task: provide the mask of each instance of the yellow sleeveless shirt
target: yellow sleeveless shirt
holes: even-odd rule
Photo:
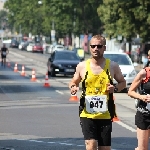
[[[103,70],[100,74],[93,74],[91,69],[90,67],[90,63],[91,59],[88,59],[86,62],[86,71],[87,75],[85,75],[85,79],[83,80],[82,80],[82,89],[84,88],[86,90],[82,90],[82,93],[80,100],[80,104],[83,103],[83,98],[85,101],[85,96],[94,95],[106,95],[107,97],[107,104],[109,99],[109,94],[106,90],[108,82],[109,84],[110,82],[110,80],[108,76],[107,71],[109,72],[109,76],[110,74],[110,60],[108,59],[105,60],[105,66]],[[80,117],[83,117],[95,119],[111,119],[110,114],[108,110],[107,111],[103,113],[99,112],[95,113],[90,113],[86,111],[86,105],[84,101],[84,107],[82,111],[80,113]],[[83,85],[83,81],[84,82],[84,85]]]

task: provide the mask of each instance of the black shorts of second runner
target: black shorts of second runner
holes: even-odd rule
[[[94,139],[98,141],[98,146],[111,146],[111,139],[112,125],[112,121],[109,119],[98,119],[84,118],[80,118],[80,123],[84,137],[85,141],[86,140]]]
[[[150,129],[150,114],[146,113],[143,113],[139,111],[138,110],[135,116],[135,124],[137,127],[138,128],[142,130],[146,130]]]
[[[2,55],[1,53],[1,57],[2,59],[7,57],[5,56],[7,55]]]

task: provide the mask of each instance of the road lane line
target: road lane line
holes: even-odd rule
[[[52,144],[56,144],[68,146],[74,146],[81,147],[85,147],[85,145],[80,145],[71,143],[59,142],[55,141],[57,142],[47,142],[36,140],[31,140],[19,139],[15,139],[21,141],[26,141],[38,143]],[[118,150],[116,149],[110,149],[113,150]]]
[[[8,52],[16,56],[21,58],[25,58],[26,57],[20,54],[15,53],[15,52],[10,51]]]
[[[131,132],[135,132],[137,131],[133,128],[124,123],[120,121],[117,121],[116,123],[125,128],[131,131]]]
[[[86,145],[80,145],[71,143],[63,142],[56,142],[58,141],[54,142],[48,142],[36,140],[32,140],[20,139],[16,139],[14,140],[22,141],[26,141],[38,143],[52,144],[56,144],[70,146],[78,146],[82,147],[80,146],[84,147]]]
[[[58,90],[55,90],[56,92],[62,95],[64,95],[64,93]]]

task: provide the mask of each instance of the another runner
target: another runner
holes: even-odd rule
[[[4,66],[5,68],[6,64],[6,57],[9,52],[8,47],[7,49],[5,44],[3,44],[3,46],[0,51],[1,53],[1,60],[2,58],[1,62],[1,66]]]
[[[135,124],[137,127],[137,136],[138,144],[137,148],[134,149],[137,150],[146,150],[150,149],[148,148],[150,133],[150,68],[149,64],[150,60],[150,50],[148,53],[148,62],[146,66],[144,66],[144,68],[139,71],[139,72],[132,83],[129,89],[128,94],[131,98],[137,99],[136,102],[137,102],[136,106],[137,110],[135,117]],[[137,88],[138,90],[140,92],[137,92]]]

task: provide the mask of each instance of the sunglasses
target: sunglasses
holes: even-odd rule
[[[95,48],[97,46],[97,48],[102,48],[103,46],[104,45],[91,45],[90,44],[91,48]]]

